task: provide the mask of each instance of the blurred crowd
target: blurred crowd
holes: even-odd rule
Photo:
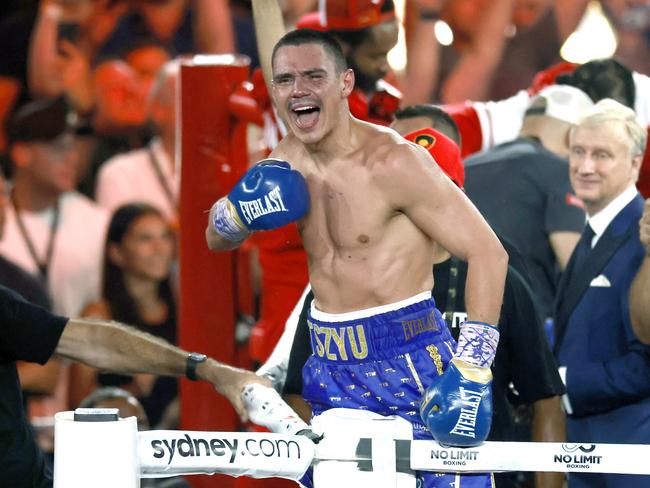
[[[177,94],[180,65],[194,54],[240,53],[250,58],[250,81],[237,88],[241,99],[253,101],[254,113],[242,117],[248,125],[247,157],[252,163],[267,155],[284,131],[282,122],[275,119],[266,88],[269,70],[263,55],[264,36],[256,31],[250,0],[5,0],[0,21],[0,145],[3,173],[0,212],[0,281],[36,303],[69,317],[84,316],[120,320],[176,343],[178,284],[176,239],[183,226],[179,219],[180,162],[177,158]],[[646,0],[408,0],[404,2],[351,0],[278,0],[285,29],[308,28],[330,31],[340,42],[356,77],[356,88],[349,100],[353,115],[382,125],[420,117],[404,134],[427,125],[447,135],[466,168],[465,191],[501,236],[510,241],[526,265],[516,271],[528,280],[536,304],[532,313],[544,332],[535,336],[549,352],[553,342],[553,308],[559,276],[566,266],[584,226],[584,207],[572,192],[568,174],[568,130],[585,105],[609,97],[634,110],[645,128],[650,122],[650,5]],[[118,387],[123,398],[138,398],[152,428],[176,428],[179,424],[177,381],[148,375],[123,376],[53,360],[44,366],[21,364],[20,377],[30,415],[43,447],[52,453],[51,414],[74,407],[97,388]],[[254,237],[252,242],[258,306],[251,321],[239,324],[237,338],[248,368],[260,366],[268,359],[307,283],[307,262],[295,225]],[[615,57],[579,65],[562,61],[559,49],[578,26],[589,5],[598,2],[617,37]],[[518,189],[530,196],[526,175],[485,162],[529,157],[533,153],[548,160],[536,181],[548,197],[562,200],[520,222],[517,210],[493,199],[495,194],[512,196],[517,205],[543,205],[517,197]],[[564,394],[562,385],[511,403],[517,438],[529,438],[535,402]],[[406,68],[394,73],[388,62],[388,53],[396,46],[401,26],[406,43]],[[638,186],[645,198],[650,197],[650,161],[645,157]],[[442,22],[452,30],[453,41],[443,46],[434,34]],[[532,486],[532,481],[513,477],[500,486]],[[526,145],[525,155],[512,156],[512,147],[503,143]],[[532,116],[542,114],[555,120],[544,125]],[[569,91],[544,92],[559,83]],[[543,105],[535,105],[536,96],[546,93]],[[421,107],[438,108],[435,116]]]

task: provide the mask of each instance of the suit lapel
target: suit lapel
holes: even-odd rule
[[[557,336],[556,345],[559,346],[571,314],[589,287],[592,280],[599,275],[611,258],[635,230],[635,226],[640,217],[643,206],[643,199],[637,195],[612,221],[589,254],[584,262],[583,270],[577,274],[570,273],[574,263],[575,256],[573,254],[559,284],[556,305],[556,312]]]

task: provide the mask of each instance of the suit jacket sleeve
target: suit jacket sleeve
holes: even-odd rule
[[[596,361],[585,364],[578,368],[567,368],[567,388],[574,415],[578,416],[602,413],[636,402],[644,398],[650,397],[650,347],[642,345],[636,338],[631,328],[629,315],[628,296],[627,287],[620,295],[626,339],[628,344],[625,353],[617,357],[601,362]]]

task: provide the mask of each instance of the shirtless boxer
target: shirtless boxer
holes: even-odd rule
[[[405,141],[395,132],[352,118],[346,100],[354,86],[354,73],[348,68],[338,45],[328,34],[304,29],[287,33],[274,48],[272,94],[277,110],[291,132],[281,141],[270,157],[250,170],[227,196],[214,203],[205,235],[211,250],[227,250],[237,248],[252,231],[270,229],[297,220],[309,261],[310,281],[316,298],[309,317],[313,352],[304,370],[304,394],[315,415],[334,407],[365,409],[384,415],[399,415],[413,423],[414,438],[433,438],[451,445],[476,445],[488,435],[491,413],[489,368],[499,339],[496,324],[501,304],[508,257],[494,234],[463,193],[440,171],[425,150]],[[466,293],[468,315],[457,348],[431,297],[432,280],[431,267],[435,241],[469,264]],[[425,486],[435,486],[435,474],[425,475]],[[420,420],[418,412],[423,395],[421,414],[426,426]]]

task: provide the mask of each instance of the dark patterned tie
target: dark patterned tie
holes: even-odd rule
[[[573,254],[574,256],[574,262],[572,267],[570,280],[572,280],[581,270],[584,265],[584,261],[591,250],[591,244],[595,233],[589,224],[587,224],[575,249]]]

